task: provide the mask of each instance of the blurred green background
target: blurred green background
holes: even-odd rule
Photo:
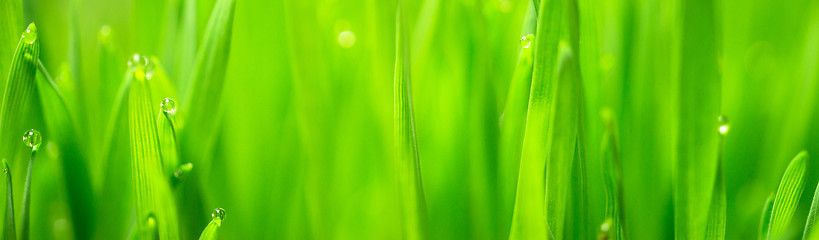
[[[222,100],[224,111],[211,113],[220,123],[210,166],[195,165],[191,178],[175,190],[184,239],[195,239],[208,222],[212,208],[222,207],[228,214],[220,230],[222,239],[396,239],[400,233],[393,158],[393,76],[395,64],[396,0],[237,0]],[[508,236],[514,197],[517,162],[499,162],[500,126],[523,35],[534,34],[535,16],[530,0],[420,0],[404,2],[411,60],[412,87],[420,163],[432,239],[502,239]],[[173,81],[181,85],[185,60],[181,45],[199,46],[215,0],[1,0],[0,7],[20,8],[22,19],[3,19],[0,68],[4,82],[18,36],[29,22],[35,22],[40,32],[41,60],[56,80],[73,79],[87,112],[80,123],[86,159],[76,159],[87,165],[91,186],[79,186],[93,193],[92,209],[73,209],[68,202],[69,192],[56,149],[61,145],[43,131],[45,146],[33,169],[32,239],[124,239],[130,229],[133,207],[127,129],[118,130],[112,143],[114,162],[99,154],[104,143],[101,137],[109,114],[92,110],[110,105],[97,91],[106,83],[118,86],[129,56],[135,53],[156,57]],[[731,119],[732,127],[725,144],[725,173],[728,239],[756,239],[761,211],[767,195],[774,192],[789,160],[802,148],[819,157],[819,84],[819,2],[814,0],[714,0],[718,63],[721,86],[721,112]],[[671,239],[674,235],[672,172],[675,153],[679,83],[682,35],[682,1],[592,0],[590,10],[596,17],[596,28],[598,66],[589,66],[600,75],[597,79],[584,79],[589,213],[595,226],[603,222],[605,199],[599,153],[603,129],[598,113],[603,106],[613,109],[619,122],[625,200],[629,233],[633,239]],[[799,238],[819,174],[819,166],[809,160],[806,190],[787,237]],[[195,4],[196,39],[178,39],[176,32],[185,4]],[[22,156],[9,159],[15,181],[15,196],[22,196],[26,159]],[[34,110],[30,119],[33,128],[44,129],[42,110]],[[116,64],[120,71],[106,75],[100,65]],[[100,50],[110,46],[117,55],[105,60]]]

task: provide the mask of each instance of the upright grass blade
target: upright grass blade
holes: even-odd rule
[[[607,198],[606,205],[606,218],[612,220],[609,226],[609,238],[615,240],[628,239],[624,204],[622,174],[619,145],[618,132],[614,114],[610,109],[604,109],[601,113],[602,121],[605,125],[605,130],[602,141],[601,150],[603,179],[606,186],[606,194]]]
[[[0,77],[8,76],[10,62],[14,53],[15,39],[23,25],[23,14],[22,1],[17,0],[0,1]],[[0,80],[0,92],[2,92],[5,85]]]
[[[427,214],[419,162],[411,91],[410,60],[403,9],[399,3],[396,20],[396,56],[394,82],[394,131],[395,161],[402,226],[403,239],[424,239],[428,237]]]
[[[533,54],[532,49],[533,43],[530,42],[528,46],[522,48],[517,63],[507,97],[504,110],[501,121],[499,160],[500,161],[498,172],[500,179],[508,179],[509,185],[504,181],[498,181],[502,185],[497,187],[502,195],[501,208],[501,215],[505,220],[505,224],[510,224],[514,204],[516,184],[514,181],[517,177],[520,164],[521,149],[523,142],[526,120],[526,115],[532,76],[532,62]],[[533,41],[534,35],[530,35],[525,37]],[[508,234],[508,227],[506,225],[504,234]]]
[[[27,115],[31,102],[35,96],[35,79],[37,68],[37,61],[39,57],[40,43],[38,36],[37,28],[34,23],[31,23],[22,35],[18,43],[16,51],[13,57],[5,90],[2,106],[0,106],[0,155],[7,157],[13,157],[19,147],[19,140],[17,136],[26,130],[23,124],[22,118]]]
[[[774,199],[774,195],[772,192],[767,198],[765,204],[763,208],[759,226],[759,233],[758,238],[759,240],[768,239],[768,233],[770,228],[771,212],[773,207]]]
[[[510,239],[545,239],[551,235],[547,222],[545,180],[547,149],[551,149],[550,129],[553,119],[553,104],[556,92],[558,45],[562,20],[563,8],[563,0],[545,0],[540,2],[537,30],[535,35],[534,48],[534,59],[532,85],[530,91],[526,127],[522,149],[519,176]]]
[[[203,173],[208,174],[210,164],[200,164],[196,161],[206,161],[211,152],[211,148],[215,142],[222,109],[221,99],[231,42],[235,4],[235,0],[219,0],[215,5],[197,55],[192,74],[190,74],[189,86],[180,94],[185,97],[180,100],[180,112],[185,114],[181,118],[186,119],[186,126],[191,130],[180,133],[183,154],[186,158],[193,159],[195,164],[203,167]]]
[[[16,234],[14,218],[13,194],[12,187],[12,181],[11,172],[7,163],[5,159],[2,160],[3,166],[3,172],[6,176],[6,199],[5,204],[6,204],[4,217],[5,221],[3,232],[3,239],[12,240],[16,239]]]
[[[154,111],[156,104],[151,98],[149,83],[145,76],[147,59],[137,58],[131,65],[128,73],[133,75],[133,82],[130,90],[128,110],[130,143],[131,147],[132,178],[134,189],[137,219],[140,239],[152,238],[153,234],[151,230],[142,219],[146,219],[150,216],[154,216],[158,226],[158,234],[160,239],[179,239],[179,232],[177,215],[175,203],[170,190],[169,181],[162,172],[162,165],[158,139],[158,132],[154,116],[156,116]]]
[[[714,119],[718,117],[720,110],[721,79],[717,64],[718,42],[716,26],[715,1],[709,0],[682,1],[682,36],[679,86],[679,118],[675,171],[674,191],[675,235],[677,239],[704,239],[716,171],[715,160],[718,136],[714,132]]]
[[[41,141],[41,137],[39,132],[32,129],[27,132],[24,136],[23,141],[32,148],[31,155],[28,166],[23,199],[21,223],[22,224],[21,228],[20,239],[25,240],[29,240],[30,226],[30,222],[29,218],[31,210],[30,208],[31,196],[31,190],[32,174],[34,161],[40,145]]]
[[[708,215],[708,220],[706,225],[705,240],[721,240],[725,239],[726,218],[726,212],[727,208],[726,203],[726,199],[725,186],[723,172],[723,155],[725,143],[725,134],[727,134],[727,125],[720,125],[719,130],[720,134],[719,147],[717,158],[717,170],[713,193]],[[724,120],[724,116],[720,116],[720,120]]]
[[[769,239],[778,239],[785,231],[797,207],[799,200],[804,188],[804,184],[806,169],[806,163],[808,156],[807,151],[801,151],[789,164],[783,176],[775,196],[771,212],[770,228],[767,234]]]
[[[38,61],[39,71],[43,77],[37,79],[37,89],[49,137],[59,146],[60,162],[69,196],[69,201],[72,211],[71,217],[76,227],[74,233],[76,238],[81,239],[89,238],[95,221],[95,209],[93,205],[93,196],[91,186],[90,176],[86,165],[84,153],[79,145],[83,138],[77,134],[79,131],[64,94],[59,90],[59,83],[54,82],[42,62]],[[60,75],[70,77],[68,68],[64,68]]]
[[[819,212],[819,184],[817,184],[817,188],[814,192],[814,194],[811,206],[806,222],[805,229],[804,227],[803,235],[802,239],[804,240],[808,239],[811,233],[815,223],[817,212],[818,210]]]

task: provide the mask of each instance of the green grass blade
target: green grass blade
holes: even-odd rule
[[[5,212],[5,222],[3,232],[3,239],[12,240],[16,239],[16,232],[14,218],[13,196],[12,185],[12,179],[11,172],[7,163],[5,159],[2,160],[3,166],[3,171],[6,176],[6,198],[5,205],[6,203]]]
[[[609,229],[610,239],[619,240],[628,238],[626,223],[626,216],[624,204],[623,187],[618,132],[614,114],[610,109],[604,109],[601,114],[605,129],[601,146],[601,150],[603,179],[606,186],[606,194],[607,198],[606,205],[606,218],[612,220]]]
[[[510,239],[545,239],[549,234],[545,201],[545,173],[547,153],[546,149],[551,149],[549,133],[553,114],[553,105],[556,90],[558,46],[563,12],[563,2],[559,0],[546,0],[540,2],[537,30],[535,34],[533,76],[529,100],[526,127],[521,155],[520,169]]]
[[[675,235],[677,239],[702,239],[705,235],[708,214],[716,173],[716,164],[714,163],[718,145],[718,135],[714,133],[714,119],[719,116],[721,103],[721,78],[717,65],[718,41],[715,2],[710,0],[682,1],[681,56],[679,70],[679,112],[677,148],[676,153],[674,191]]]
[[[10,62],[13,56],[16,42],[15,40],[23,26],[23,14],[22,1],[18,0],[0,1],[0,77],[8,76]],[[4,90],[5,85],[0,80],[0,93]]]
[[[149,82],[145,77],[145,65],[140,63],[134,63],[128,72],[133,75],[134,79],[129,94],[128,112],[131,153],[132,180],[134,187],[136,210],[136,219],[147,219],[151,214],[155,216],[159,231],[159,238],[164,239],[180,239],[176,207],[170,190],[169,179],[164,177],[161,156],[158,139],[158,132],[155,119],[156,102],[152,100],[150,91]],[[145,221],[139,221],[139,234],[142,239],[150,238],[152,234]]]
[[[31,155],[28,166],[26,179],[24,187],[24,192],[22,209],[21,224],[22,224],[21,228],[20,239],[25,240],[29,240],[30,228],[30,216],[31,208],[30,210],[31,194],[31,187],[33,166],[34,162],[37,152],[40,143],[36,143],[31,152]]]
[[[801,151],[789,164],[783,176],[776,194],[771,212],[770,229],[768,233],[769,239],[778,239],[785,231],[795,211],[804,188],[804,184],[806,169],[806,163],[808,156],[807,151]]]
[[[520,164],[521,147],[523,143],[530,86],[531,87],[533,54],[531,47],[533,43],[530,43],[530,47],[522,48],[517,63],[507,97],[501,122],[499,160],[499,178],[504,180],[499,187],[502,201],[501,213],[507,224],[510,224],[509,219],[511,219],[514,204],[516,184],[516,180]],[[534,38],[533,34],[526,37],[529,38]],[[505,230],[508,235],[508,225]]]
[[[19,146],[19,134],[27,130],[21,119],[30,110],[30,103],[35,99],[35,79],[37,68],[37,62],[40,50],[40,41],[37,37],[38,33],[35,24],[31,23],[28,27],[19,41],[11,65],[3,99],[3,103],[0,109],[0,155],[13,159],[15,153]]]
[[[817,184],[817,188],[814,192],[814,194],[812,202],[806,222],[805,229],[804,227],[803,235],[802,239],[804,240],[808,239],[811,233],[815,223],[817,212],[818,210],[819,212],[819,184]]]
[[[186,119],[185,124],[190,131],[181,132],[180,144],[182,144],[183,155],[194,160],[195,165],[203,167],[203,173],[207,175],[209,164],[200,164],[196,161],[205,161],[210,155],[210,150],[216,139],[218,132],[222,108],[221,99],[231,42],[235,4],[235,0],[219,0],[214,7],[212,14],[199,49],[190,79],[190,85],[182,92],[181,96],[186,96],[179,101],[181,118]]]
[[[772,192],[767,199],[763,208],[759,226],[759,232],[758,239],[761,240],[768,239],[768,234],[770,227],[771,212],[773,207],[773,203],[774,195]]]
[[[708,215],[708,221],[706,226],[705,239],[710,240],[720,240],[725,239],[726,217],[726,212],[727,208],[726,203],[726,199],[725,186],[723,172],[723,163],[724,135],[720,140],[720,147],[718,159],[717,175],[715,180],[713,193]]]
[[[419,162],[412,100],[411,87],[409,47],[407,42],[406,27],[403,16],[403,8],[399,6],[396,19],[396,54],[394,84],[394,138],[396,169],[398,184],[398,189],[402,220],[402,226],[405,239],[427,239],[427,214]]]

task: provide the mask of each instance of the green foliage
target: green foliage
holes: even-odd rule
[[[784,233],[793,216],[804,188],[804,184],[806,167],[806,162],[808,158],[807,152],[802,151],[792,160],[786,169],[776,193],[771,210],[770,221],[770,225],[767,233],[768,239],[779,239]]]

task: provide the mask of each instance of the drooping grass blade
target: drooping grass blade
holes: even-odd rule
[[[771,210],[770,222],[770,226],[767,234],[769,239],[778,239],[785,231],[795,211],[804,188],[804,183],[806,171],[806,163],[808,156],[807,151],[801,151],[789,164],[783,176],[775,196]]]

